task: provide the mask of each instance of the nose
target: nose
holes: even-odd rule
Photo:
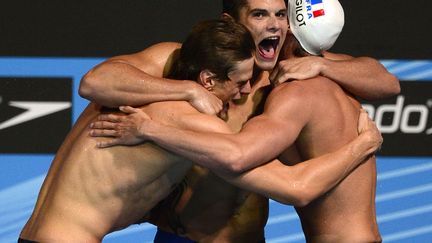
[[[268,18],[267,29],[270,31],[275,32],[279,30],[280,29],[280,25],[279,20],[276,15],[272,15]]]
[[[237,100],[241,99],[241,93],[240,92],[236,92],[234,96],[232,98],[233,100]]]
[[[251,86],[249,80],[247,83],[243,85],[240,89],[240,93],[243,94],[249,94],[251,91]]]

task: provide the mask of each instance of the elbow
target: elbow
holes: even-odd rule
[[[80,96],[91,101],[93,97],[94,99],[95,90],[97,90],[96,85],[97,87],[97,77],[95,77],[94,72],[95,71],[91,70],[83,76],[80,82],[80,84],[78,92]]]
[[[308,195],[308,193],[303,192],[303,195],[300,196],[296,198],[297,199],[293,202],[293,206],[298,207],[304,207],[308,205],[309,203],[313,201],[312,197]]]
[[[399,79],[394,75],[390,73],[388,73],[389,86],[387,95],[390,96],[398,95],[401,91]]]
[[[380,87],[377,90],[377,92],[372,92],[368,93],[361,97],[367,100],[374,100],[383,99],[398,95],[401,92],[400,83],[397,77],[392,74],[387,72],[388,73],[384,74],[379,78],[375,78],[375,80],[379,80],[381,83]]]
[[[245,163],[245,157],[243,153],[240,149],[233,148],[227,157],[225,157],[224,162],[224,166],[227,171],[231,174],[233,174],[237,175],[246,172],[248,169]]]
[[[393,92],[392,95],[396,95],[400,94],[401,90],[399,79],[396,76],[392,75],[394,78]]]
[[[314,191],[315,188],[311,188],[306,185],[307,184],[301,183],[297,183],[293,182],[290,187],[289,190],[282,195],[281,196],[278,201],[282,203],[287,205],[291,205],[297,207],[302,207],[306,206],[310,203],[316,198],[319,196]]]

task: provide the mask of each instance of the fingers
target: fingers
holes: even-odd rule
[[[279,69],[277,65],[270,74],[269,76],[269,80],[273,83],[275,81],[279,71]]]
[[[118,139],[110,139],[112,140],[104,141],[103,141],[96,143],[96,147],[101,148],[105,148],[110,147],[121,144]]]
[[[128,121],[128,116],[111,114],[102,114],[97,117],[97,121],[93,122],[90,124],[90,128],[105,129],[114,129],[116,125],[116,124]],[[128,107],[124,107],[125,110],[130,113],[136,112],[136,108]]]
[[[272,82],[273,85],[276,86],[282,83],[295,79],[301,79],[300,76],[296,76],[296,73],[282,72],[284,73],[279,73],[275,79]]]
[[[360,110],[360,111],[358,127],[359,134],[365,134],[368,138],[371,144],[371,152],[374,153],[378,150],[379,150],[382,144],[383,140],[382,136],[374,121],[370,119],[367,112],[363,109]]]
[[[118,122],[121,122],[122,121],[124,116],[121,116],[113,114],[102,114],[98,116],[97,119],[99,121]]]
[[[273,85],[277,85],[284,82],[296,79],[297,80],[302,80],[311,78],[315,77],[321,73],[322,69],[322,64],[321,57],[302,57],[298,58],[294,58],[287,60],[280,61],[274,70],[269,77]]]
[[[368,123],[368,119],[369,119],[366,111],[362,109],[361,108],[360,113],[358,121],[358,132],[359,134],[363,132],[364,128],[365,130]]]
[[[219,116],[222,120],[227,121],[228,119],[228,112],[229,106],[228,104],[224,106],[218,114],[218,118]]]
[[[90,124],[90,128],[95,129],[115,129],[116,123],[105,121],[95,121],[97,122],[93,122]]]
[[[90,125],[91,130],[89,131],[90,136],[97,137],[112,137],[119,136],[118,125],[118,123],[109,122],[105,121],[95,121],[97,122],[92,122]]]
[[[130,114],[135,113],[139,111],[139,109],[131,107],[132,106],[121,106],[120,105],[119,110],[125,113]]]
[[[269,77],[270,81],[271,81],[272,85],[276,86],[287,81],[295,79],[302,79],[303,75],[303,74],[296,71],[297,67],[295,66],[291,63],[286,60],[285,61],[281,61],[277,66],[272,72]]]
[[[211,115],[215,115],[219,113],[223,108],[223,103],[220,99],[215,96],[211,94],[211,96],[203,97],[203,99],[197,99],[192,101],[191,104],[194,108],[203,113]]]
[[[91,137],[114,137],[119,136],[119,132],[117,130],[109,129],[91,129],[89,133]]]
[[[214,115],[218,113],[219,107],[217,106],[203,106],[205,105],[198,107],[200,108],[195,107],[199,112],[210,115]]]
[[[279,63],[275,69],[272,72],[269,77],[270,81],[271,81],[272,85],[276,86],[286,81],[287,81],[290,76],[290,73],[287,66],[285,64],[281,63]]]
[[[192,95],[190,99],[188,100],[191,105],[200,112],[211,115],[215,115],[215,114],[219,113],[222,108],[223,103],[220,99],[200,85],[199,87],[200,88],[191,90],[192,91]]]
[[[208,100],[203,100],[203,109],[201,112],[212,115],[218,114],[223,108],[223,104],[222,100],[221,100],[212,94],[210,94],[210,96]],[[201,109],[196,108],[199,110]]]
[[[216,105],[216,106],[213,107],[211,114],[214,115],[215,115],[223,111],[223,106],[222,101],[221,103]]]

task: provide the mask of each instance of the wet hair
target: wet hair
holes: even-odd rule
[[[237,21],[239,20],[240,12],[240,10],[248,5],[248,0],[223,0],[222,13],[224,13],[228,14],[232,17]],[[284,0],[286,6],[288,0]]]
[[[236,20],[240,19],[239,18],[240,10],[244,7],[248,5],[248,0],[223,0],[223,5],[222,12],[228,14]]]
[[[248,30],[244,26],[229,19],[219,19],[217,20],[210,20],[201,22],[194,26],[192,30],[184,42],[181,48],[178,57],[174,62],[174,66],[168,77],[178,79],[197,80],[201,71],[206,69],[214,74],[214,79],[220,81],[224,81],[228,80],[228,73],[234,70],[238,62],[251,58],[255,49],[253,38]]]
[[[293,41],[295,41],[295,43],[293,51],[293,55],[296,57],[304,57],[312,55],[310,54],[303,48],[298,40],[293,36]]]
[[[312,55],[310,54],[305,50],[303,48],[300,44],[298,40],[296,38],[292,33],[288,33],[282,47],[279,57],[278,61],[287,59],[291,57],[291,56],[298,57],[304,57]]]

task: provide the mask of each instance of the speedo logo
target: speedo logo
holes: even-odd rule
[[[375,122],[379,130],[383,133],[395,133],[399,131],[408,134],[417,134],[424,133],[428,135],[432,134],[432,125],[428,123],[430,110],[432,107],[432,99],[428,99],[425,104],[413,104],[405,105],[405,98],[403,95],[399,95],[396,100],[396,104],[386,104],[380,105],[376,108],[370,104],[362,104],[363,108],[367,111],[369,115]],[[388,117],[392,120],[384,120]],[[392,116],[387,116],[391,113]]]

